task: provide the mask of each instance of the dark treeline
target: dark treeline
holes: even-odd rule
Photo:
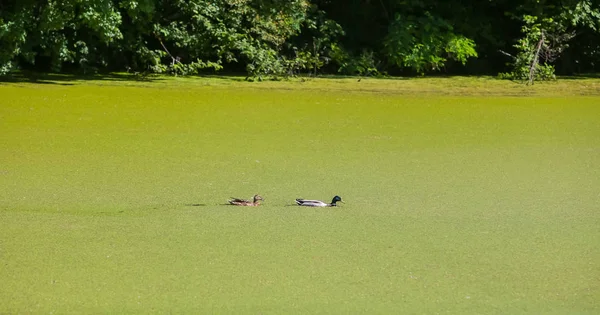
[[[495,74],[514,79],[545,79],[558,74],[591,73],[600,70],[600,4],[594,0],[327,0],[0,0],[0,75],[19,69],[45,71],[63,71],[88,73],[110,71],[183,74],[226,72],[247,72],[249,77],[284,76],[300,74],[407,75],[436,73],[457,74]]]

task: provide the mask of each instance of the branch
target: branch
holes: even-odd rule
[[[514,59],[516,58],[516,57],[502,50],[498,50],[499,52],[505,55]]]
[[[177,63],[182,64],[179,57],[174,57],[169,51],[166,47],[163,42],[159,36],[155,34],[156,37],[166,53],[172,58],[172,65],[174,65],[177,61]]]
[[[577,35],[575,31],[571,31],[573,32],[568,32],[557,35],[555,34],[545,34],[548,39],[549,43],[545,44],[542,48],[544,57],[546,62],[552,62],[557,59],[568,46],[568,42],[572,39]]]
[[[383,0],[380,0],[380,3],[382,8],[387,20],[389,21],[390,18],[387,10],[384,4]]]
[[[533,85],[534,78],[536,67],[539,61],[539,57],[540,51],[545,40],[544,32],[542,30],[541,35],[541,36],[536,48],[536,52],[534,55],[534,57],[530,66],[529,77],[529,84]]]

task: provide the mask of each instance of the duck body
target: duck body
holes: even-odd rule
[[[300,206],[317,207],[332,207],[337,206],[336,203],[339,202],[343,202],[341,198],[342,197],[336,196],[332,199],[332,203],[328,203],[318,200],[298,199],[295,200],[296,204]]]
[[[259,195],[254,195],[252,200],[241,199],[232,197],[231,198],[228,202],[229,204],[237,206],[258,206],[260,205],[260,201],[265,200]]]

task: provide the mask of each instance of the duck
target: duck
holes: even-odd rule
[[[227,201],[229,204],[239,206],[258,206],[260,205],[260,201],[265,200],[259,195],[254,195],[252,199],[252,201],[248,200],[231,197],[231,199]]]
[[[343,202],[340,196],[336,196],[338,195],[334,196],[331,203],[327,203],[322,201],[317,200],[297,199],[295,200],[297,205],[301,206],[316,207],[332,207],[337,206],[335,202]]]

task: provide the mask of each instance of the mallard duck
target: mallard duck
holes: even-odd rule
[[[258,206],[260,205],[260,201],[265,200],[259,195],[254,195],[252,201],[243,199],[235,198],[231,197],[231,198],[228,202],[229,204],[239,206]]]
[[[296,204],[301,205],[299,206],[320,207],[334,207],[338,201],[343,203],[341,197],[337,196],[333,197],[333,198],[331,203],[326,203],[322,201],[316,200],[296,199]]]

